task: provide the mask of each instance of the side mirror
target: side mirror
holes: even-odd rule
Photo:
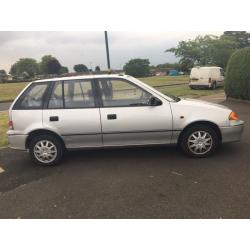
[[[149,100],[149,105],[152,106],[158,106],[162,105],[162,101],[156,97],[154,96],[152,96]]]

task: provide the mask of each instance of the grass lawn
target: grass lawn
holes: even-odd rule
[[[138,79],[152,86],[157,86],[170,84],[187,83],[188,83],[189,79],[189,76],[175,76],[177,77],[169,76],[154,76],[150,77],[140,78]]]
[[[23,82],[19,83],[8,83],[0,84],[0,102],[6,101],[13,101],[14,99],[20,92],[28,83],[26,82]]]
[[[215,90],[205,89],[191,90],[188,85],[189,77],[190,76],[179,76],[175,77],[171,76],[155,76],[151,77],[141,78],[138,79],[154,87],[155,86],[159,86],[164,85],[162,86],[164,87],[157,87],[156,89],[165,94],[173,95],[178,96],[182,96],[196,98],[203,96],[211,95],[224,92],[224,88],[218,88]],[[166,85],[168,84],[179,84],[181,85],[170,86],[163,86]]]
[[[6,146],[7,144],[7,137],[6,133],[8,129],[8,113],[6,112],[0,112],[0,148]]]

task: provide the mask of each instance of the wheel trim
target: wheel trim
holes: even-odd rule
[[[213,140],[211,134],[206,131],[195,131],[189,136],[188,141],[188,147],[190,151],[194,154],[198,155],[202,155],[205,154],[210,151],[213,145]]]
[[[37,160],[42,163],[50,163],[54,161],[56,159],[57,155],[57,149],[54,143],[48,140],[41,140],[36,143],[34,147],[34,155]]]

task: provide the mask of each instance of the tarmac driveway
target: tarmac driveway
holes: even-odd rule
[[[8,149],[0,150],[0,218],[250,218],[250,103],[230,102],[224,103],[237,111],[246,124],[241,143],[228,144],[221,147],[215,155],[206,159],[198,159],[186,158],[174,147],[165,147],[101,150],[74,152],[68,153],[61,166],[50,169],[39,168],[32,164],[26,153]]]

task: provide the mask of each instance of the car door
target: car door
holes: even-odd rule
[[[100,119],[100,115],[99,111],[93,90],[93,82],[90,80],[75,80],[54,82],[51,92],[50,98],[48,99],[47,108],[43,110],[43,126],[48,129],[54,131],[60,135],[64,140],[67,148],[93,147],[102,145],[102,140]]]
[[[170,143],[172,132],[172,116],[169,102],[166,100],[160,97],[161,101],[161,105],[151,106],[148,104],[152,94],[140,87],[136,83],[120,78],[104,78],[102,79],[97,79],[97,88],[98,86],[101,105],[100,110],[102,127],[103,141],[104,146],[123,145],[134,145],[157,144],[166,144]]]

